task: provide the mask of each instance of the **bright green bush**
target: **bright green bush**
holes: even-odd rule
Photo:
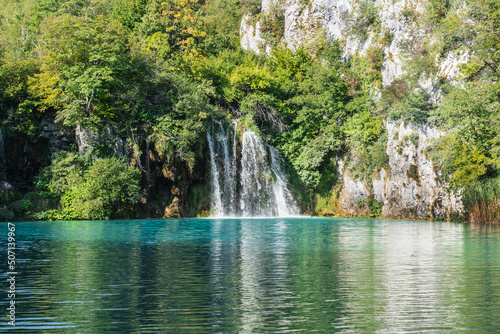
[[[383,202],[380,202],[376,200],[373,195],[371,195],[369,196],[368,201],[368,206],[370,210],[370,216],[373,218],[377,218],[382,216],[382,212]]]
[[[383,130],[383,124],[381,120],[373,117],[369,111],[364,111],[354,115],[345,123],[344,130],[346,134],[351,145],[356,146],[360,144],[367,144],[377,139],[381,134]]]
[[[46,195],[55,197],[60,199],[60,209],[50,212],[50,218],[55,219],[105,219],[130,217],[133,213],[133,206],[138,203],[141,196],[139,183],[141,175],[139,170],[128,166],[124,161],[116,157],[100,158],[90,161],[85,161],[83,157],[73,153],[64,152],[58,155],[53,161],[50,167],[46,168],[40,176],[38,183],[39,188],[44,188]]]
[[[459,194],[462,189],[466,189],[470,186],[475,184],[481,176],[485,175],[487,171],[487,166],[492,164],[493,160],[487,156],[485,151],[479,148],[475,145],[466,141],[462,138],[452,134],[440,139],[438,146],[439,150],[433,155],[434,160],[440,165],[445,180],[449,181],[450,188]]]
[[[388,165],[389,157],[386,152],[387,137],[386,133],[382,133],[377,140],[371,143],[359,145],[351,148],[347,156],[346,167],[346,172],[353,178],[359,180],[364,180],[371,182],[373,176],[383,168]]]

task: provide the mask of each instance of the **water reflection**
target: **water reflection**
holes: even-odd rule
[[[18,283],[16,329],[24,332],[105,333],[226,333],[355,332],[419,332],[467,331],[500,332],[500,256],[500,229],[491,227],[487,229],[450,223],[375,220],[292,219],[206,220],[178,220],[53,223],[18,223]],[[0,303],[4,309],[8,302],[5,295]],[[5,253],[6,242],[2,241],[0,252]],[[5,282],[6,275],[4,270],[0,277]]]

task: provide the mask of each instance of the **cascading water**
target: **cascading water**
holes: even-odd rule
[[[273,176],[267,162],[268,158],[267,153],[264,146],[254,132],[247,130],[243,135],[241,165],[241,191],[240,206],[242,215],[246,217],[257,216],[263,216],[270,215],[275,216],[272,188]]]
[[[218,216],[236,215],[236,190],[237,186],[236,169],[236,146],[232,146],[232,152],[230,152],[230,142],[231,134],[230,127],[226,130],[221,123],[215,122],[211,132],[207,133],[207,137],[209,145],[210,154],[211,174],[212,198],[211,204],[213,215]]]
[[[219,181],[219,172],[216,160],[217,156],[215,151],[215,147],[213,129],[211,134],[207,132],[207,138],[209,146],[210,155],[211,175],[211,186],[212,194],[211,207],[214,215],[219,216],[224,213],[223,212],[221,195],[221,191]]]
[[[212,214],[219,217],[232,216],[252,217],[257,216],[291,216],[300,214],[290,191],[287,186],[287,178],[281,167],[282,162],[278,152],[270,146],[263,143],[254,132],[247,130],[243,133],[240,154],[238,154],[237,123],[233,121],[233,126],[228,126],[226,130],[220,122],[214,122],[211,131],[207,135],[210,153],[212,200]]]
[[[271,159],[271,169],[276,177],[276,181],[273,186],[273,190],[277,205],[278,215],[281,216],[294,216],[300,214],[292,194],[287,186],[288,180],[286,173],[284,173],[281,167],[282,163],[281,157],[279,153],[274,147],[268,146],[270,151]]]

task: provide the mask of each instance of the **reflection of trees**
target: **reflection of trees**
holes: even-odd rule
[[[346,295],[346,307],[350,315],[347,322],[349,327],[368,332],[406,331],[442,328],[442,326],[449,326],[450,322],[458,313],[450,301],[454,299],[454,295],[442,287],[455,287],[453,271],[459,266],[460,252],[460,233],[462,226],[450,224],[446,227],[442,224],[370,220],[350,225],[348,233],[343,233],[341,237],[341,253],[346,265],[341,281],[342,287],[350,292]]]
[[[128,244],[124,249],[120,243],[112,240],[105,241],[108,225],[101,223],[65,222],[67,223],[51,223],[47,236],[42,243],[28,249],[27,257],[41,270],[31,275],[30,280],[34,285],[32,297],[37,303],[29,303],[30,312],[37,314],[42,310],[47,319],[57,319],[70,326],[78,326],[77,332],[83,328],[96,332],[105,328],[113,329],[109,319],[115,319],[116,328],[130,328],[134,325],[126,319],[131,311],[129,305],[138,304],[139,292],[134,282],[138,281],[140,267],[140,247],[138,242]],[[129,231],[130,234],[138,231]]]
[[[291,227],[292,241],[294,245],[293,260],[290,270],[293,282],[293,292],[297,299],[294,302],[293,314],[296,321],[294,325],[300,328],[307,328],[313,330],[332,332],[336,326],[335,322],[340,321],[345,315],[344,301],[345,291],[339,289],[340,283],[339,279],[344,269],[345,264],[339,253],[339,226],[336,222],[329,220],[325,221],[314,219]]]
[[[340,267],[336,242],[330,238],[338,234],[336,224],[322,224],[318,219],[310,222],[283,220],[270,220],[249,220],[241,221],[239,240],[239,257],[240,325],[239,332],[250,333],[265,331],[283,331],[296,329],[323,330],[332,328],[331,320],[342,313],[341,295],[337,287],[338,272]]]
[[[57,318],[58,325],[65,323],[70,326],[76,326],[74,332],[102,333],[111,332],[136,332],[141,328],[145,332],[151,328],[172,328],[172,332],[193,332],[207,327],[200,316],[208,305],[209,287],[206,281],[208,274],[207,246],[192,241],[172,240],[180,228],[174,223],[164,223],[157,228],[145,227],[128,222],[117,224],[100,222],[93,223],[79,222],[75,223],[54,223],[49,237],[36,247],[28,249],[26,257],[32,259],[33,265],[40,270],[26,278],[33,284],[31,302],[25,310],[36,314],[35,319],[42,313],[48,323]]]
[[[409,222],[370,220],[232,220],[219,221],[195,221],[119,222],[37,223],[36,235],[25,238],[19,269],[27,268],[19,274],[19,314],[27,325],[50,323],[68,326],[64,331],[78,333],[136,332],[207,333],[207,327],[216,332],[282,332],[298,330],[333,332],[345,329],[362,332],[413,331],[451,329],[483,329],[493,333],[499,326],[497,315],[500,308],[500,234],[496,231],[486,231],[449,223]]]
[[[384,280],[379,260],[385,256],[380,251],[383,242],[376,230],[380,227],[379,223],[372,220],[367,224],[352,224],[346,229],[345,223],[340,223],[342,232],[339,236],[339,256],[342,260],[343,265],[339,273],[339,289],[344,292],[342,296],[345,301],[346,314],[343,318],[342,325],[352,328],[361,332],[374,332],[381,327],[382,320],[380,317],[380,306],[377,301],[383,296],[383,290]]]
[[[214,328],[222,327],[224,331],[231,332],[237,331],[236,324],[234,319],[238,317],[240,291],[239,286],[240,269],[239,264],[240,260],[238,255],[240,246],[238,237],[239,225],[235,223],[230,223],[222,221],[215,221],[211,224],[210,243],[210,288],[211,292],[210,301],[211,315]]]
[[[464,242],[463,247],[463,262],[460,275],[462,279],[457,289],[458,298],[460,302],[458,307],[460,314],[461,327],[486,332],[494,332],[498,331],[499,325],[498,315],[500,310],[500,283],[499,279],[500,269],[500,227],[496,226],[483,227],[473,226],[468,226],[464,229],[463,238]]]

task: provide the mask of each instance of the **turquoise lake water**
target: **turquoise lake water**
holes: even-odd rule
[[[443,222],[353,219],[293,218],[289,219],[202,219],[16,223],[16,327],[7,326],[7,223],[0,223],[0,253],[2,258],[0,315],[2,319],[0,332],[49,333],[219,333],[449,333],[500,333],[500,229]]]

